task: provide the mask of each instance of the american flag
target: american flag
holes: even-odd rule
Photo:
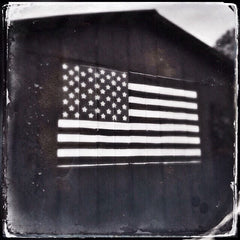
[[[58,132],[57,137],[58,147],[57,151],[58,167],[75,167],[98,166],[137,164],[154,164],[201,163],[198,105],[197,101],[198,95],[192,84],[187,82],[130,72],[119,71],[102,67],[80,65],[69,63],[63,63],[61,72],[62,92],[62,111],[58,121]]]

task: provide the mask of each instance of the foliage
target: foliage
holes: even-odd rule
[[[229,30],[224,34],[216,41],[215,48],[231,59],[234,60],[236,56],[236,42],[235,29],[230,29],[232,30]]]

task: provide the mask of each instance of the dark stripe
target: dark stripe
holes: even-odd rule
[[[190,113],[196,113],[197,115],[198,111],[198,110],[193,109],[181,108],[169,107],[163,106],[147,105],[133,103],[129,103],[129,108],[131,109],[148,110],[165,111],[173,112]]]
[[[196,87],[197,89],[200,85],[199,82],[193,82],[187,81],[168,78],[164,78],[156,76],[151,76],[138,74],[130,73],[129,76],[129,83],[143,84],[156,86],[174,88],[184,90],[196,91]]]
[[[193,149],[200,148],[200,144],[163,144],[143,143],[110,143],[96,142],[92,143],[84,142],[85,143],[68,142],[62,143],[64,142],[58,142],[57,144],[58,148],[86,148],[93,149],[97,148],[116,149],[120,149],[145,148],[147,149],[152,148],[156,149],[159,148],[178,149]]]
[[[100,158],[92,157],[68,157],[58,158],[58,164],[92,164],[117,163],[124,163],[143,162],[165,162],[184,161],[199,161],[202,159],[199,157],[185,156],[187,157],[98,157]]]
[[[185,97],[177,96],[165,95],[154,93],[150,93],[137,91],[133,90],[129,90],[129,96],[132,96],[146,98],[158,99],[167,100],[178,101],[193,102],[198,103],[196,102],[197,98],[195,99]]]
[[[103,129],[75,128],[59,128],[58,131],[58,133],[72,134],[79,134],[96,135],[115,136],[199,136],[199,133],[191,132],[170,131],[158,131],[160,132],[154,131],[132,130],[107,130]]]
[[[185,124],[198,125],[198,121],[188,120],[169,119],[159,118],[152,118],[136,117],[129,117],[129,122],[134,123],[149,123],[164,124],[166,123],[171,124],[175,124],[173,123],[180,124]]]

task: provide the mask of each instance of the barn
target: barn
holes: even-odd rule
[[[235,135],[234,124],[235,115],[234,100],[234,88],[235,84],[234,63],[216,51],[161,16],[154,10],[138,11],[86,14],[30,19],[11,22],[8,31],[8,54],[6,84],[9,101],[6,108],[5,121],[5,143],[4,147],[5,191],[4,198],[6,202],[5,220],[7,232],[19,236],[47,235],[64,236],[87,236],[91,235],[104,236],[194,236],[202,234],[234,234],[234,218],[235,199],[234,150]],[[197,108],[201,155],[198,164],[168,163],[161,157],[161,164],[134,164],[125,159],[121,165],[98,166],[99,160],[95,159],[96,164],[91,167],[71,168],[58,168],[59,160],[57,154],[58,146],[57,137],[59,116],[62,110],[62,63],[116,70],[134,75],[135,84],[139,81],[162,83],[169,87],[177,86],[182,89],[198,89]],[[210,231],[229,214],[233,214],[233,218],[214,232]],[[149,160],[143,156],[145,163]]]

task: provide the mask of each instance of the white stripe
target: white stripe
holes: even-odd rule
[[[97,164],[62,164],[57,166],[57,167],[62,168],[82,167],[89,167],[112,166],[118,166],[135,165],[156,165],[161,164],[165,165],[182,164],[198,164],[202,162],[198,160],[194,160],[192,161],[173,161],[155,162],[142,162],[124,163],[115,163]]]
[[[175,101],[169,100],[158,99],[144,98],[139,97],[129,96],[129,103],[135,103],[145,105],[165,106],[170,107],[182,108],[191,109],[196,109],[198,108],[198,104],[193,102]]]
[[[117,143],[148,143],[152,144],[156,143],[168,143],[189,144],[199,144],[200,142],[200,138],[198,137],[190,137],[170,136],[155,137],[143,136],[114,136],[94,135],[74,134],[58,134],[57,138],[58,142],[96,142]]]
[[[199,149],[107,149],[97,148],[95,149],[58,149],[57,152],[57,156],[60,157],[124,157],[143,156],[201,156],[201,150]]]
[[[195,91],[186,90],[174,88],[162,87],[150,85],[143,84],[129,83],[128,84],[128,89],[143,92],[154,93],[159,94],[175,96],[181,96],[191,98],[197,98],[197,92]]]
[[[63,128],[83,128],[98,129],[119,130],[134,130],[155,131],[174,131],[193,132],[199,132],[199,126],[195,125],[181,124],[161,124],[139,123],[131,123],[109,122],[93,121],[75,120],[65,119],[62,119],[58,120],[58,127]]]
[[[137,117],[152,118],[159,118],[174,119],[185,120],[189,120],[198,121],[198,114],[194,114],[179,112],[180,113],[176,112],[160,111],[143,110],[133,109],[129,109],[129,116]]]

